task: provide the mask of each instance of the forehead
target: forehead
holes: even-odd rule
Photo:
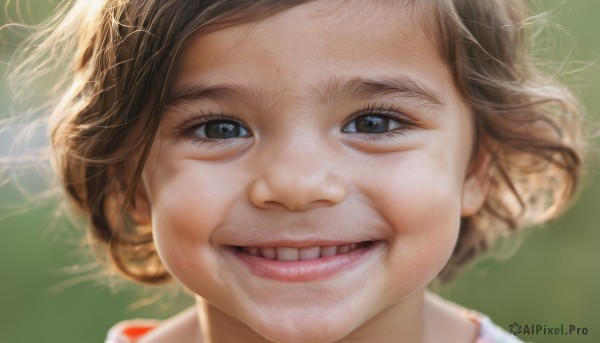
[[[220,43],[214,41],[224,41],[228,38],[239,38],[240,31],[255,32],[265,35],[266,39],[274,40],[283,35],[289,35],[287,41],[294,39],[294,34],[301,31],[305,39],[313,39],[326,33],[331,35],[336,30],[341,30],[347,34],[351,34],[359,32],[369,34],[374,39],[390,39],[386,34],[392,31],[405,38],[412,37],[437,43],[439,34],[436,22],[436,15],[438,8],[435,1],[393,0],[321,0],[319,1],[308,1],[279,12],[269,15],[267,8],[261,19],[253,20],[254,16],[248,17],[249,21],[245,20],[244,13],[238,13],[234,10],[229,16],[235,15],[235,19],[229,20],[227,16],[208,26],[199,28],[197,34],[192,37],[192,41],[201,41],[208,46]],[[210,27],[221,27],[217,35]],[[277,28],[278,31],[268,31]]]
[[[232,82],[250,84],[260,81],[270,82],[275,88],[280,90],[282,85],[296,83],[299,87],[303,81],[336,82],[332,76],[346,74],[350,77],[372,72],[381,76],[399,71],[398,66],[405,65],[404,72],[416,73],[447,69],[445,63],[439,56],[436,35],[432,34],[433,2],[391,1],[368,1],[347,0],[343,1],[312,1],[259,20],[230,26],[210,33],[199,32],[193,36],[184,52],[174,89],[200,81],[228,83]]]

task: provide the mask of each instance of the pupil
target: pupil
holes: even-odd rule
[[[356,127],[357,125],[357,131],[367,133],[382,133],[387,132],[387,118],[383,118],[378,116],[366,116],[361,118],[357,119]]]
[[[213,122],[206,125],[205,131],[207,138],[214,139],[218,139],[237,138],[240,133],[239,125],[235,123],[227,122]]]

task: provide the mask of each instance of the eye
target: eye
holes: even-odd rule
[[[250,135],[248,131],[245,127],[238,123],[233,121],[223,120],[215,120],[197,126],[192,133],[200,138],[211,140],[219,140],[228,139],[249,137]]]
[[[367,114],[359,117],[351,121],[345,125],[342,131],[346,133],[363,133],[372,134],[385,133],[393,130],[403,125],[399,121],[394,119],[387,115],[371,114]]]

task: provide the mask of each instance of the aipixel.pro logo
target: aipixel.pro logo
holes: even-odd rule
[[[509,325],[508,330],[510,333],[516,336],[521,335],[570,335],[578,336],[580,335],[585,336],[589,334],[589,329],[585,327],[579,327],[573,324],[561,324],[557,326],[551,326],[543,324],[522,324],[514,322]]]

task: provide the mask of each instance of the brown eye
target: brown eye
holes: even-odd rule
[[[199,126],[194,130],[194,134],[201,137],[201,138],[218,140],[223,139],[227,139],[248,137],[249,135],[248,131],[240,124],[232,121],[224,121],[220,120],[218,121],[213,121],[203,124]]]
[[[397,121],[385,116],[381,115],[366,115],[355,119],[346,125],[342,130],[343,132],[350,133],[373,133],[371,134],[384,133],[390,131],[401,126]]]

